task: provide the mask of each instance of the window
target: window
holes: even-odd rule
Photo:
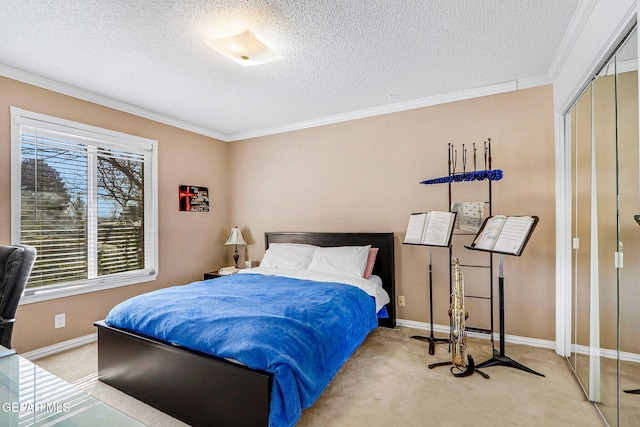
[[[38,253],[22,302],[26,303],[153,280],[157,275],[157,141],[146,139],[56,118],[11,107],[12,127],[12,242],[35,246]]]

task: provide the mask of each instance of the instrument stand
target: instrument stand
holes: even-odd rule
[[[480,368],[494,366],[505,366],[517,369],[536,375],[544,377],[545,375],[541,374],[519,363],[508,357],[505,353],[504,300],[504,287],[503,264],[503,254],[499,254],[499,279],[498,283],[499,287],[499,316],[500,332],[499,336],[500,344],[500,350],[499,352],[493,349],[493,357],[490,359],[477,365],[476,368]]]
[[[438,338],[434,336],[433,319],[433,299],[432,276],[432,267],[431,252],[431,248],[429,248],[429,262],[428,266],[429,288],[429,295],[430,317],[430,334],[428,337],[422,336],[417,335],[411,336],[411,338],[421,340],[429,343],[429,354],[434,356],[435,352],[435,348],[436,344],[443,343],[450,343],[449,339],[445,338]]]

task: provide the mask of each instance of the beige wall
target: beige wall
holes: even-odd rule
[[[12,80],[0,77],[0,137],[0,244],[10,244],[10,122],[9,107],[14,106],[33,111],[143,137],[159,141],[159,278],[154,282],[19,306],[12,345],[20,352],[24,352],[95,332],[92,322],[103,318],[111,307],[130,296],[150,290],[200,279],[204,272],[232,262],[229,251],[222,244],[229,230],[229,144],[203,136]],[[210,187],[211,210],[207,213],[178,212],[178,187],[181,183]],[[66,313],[66,328],[54,329],[54,314]]]
[[[397,294],[406,296],[406,307],[398,307],[398,318],[428,323],[427,272],[428,248],[401,245],[410,212],[448,209],[447,185],[419,185],[420,180],[447,175],[447,143],[451,142],[460,149],[462,144],[483,143],[489,136],[492,140],[493,167],[504,170],[505,178],[493,184],[493,213],[539,215],[540,222],[522,257],[505,257],[504,270],[506,293],[506,334],[550,340],[555,340],[555,232],[553,100],[551,85],[502,94],[236,142],[230,148],[231,217],[249,240],[246,256],[259,260],[264,252],[264,231],[343,231],[394,232],[396,236],[396,272]],[[448,284],[447,249],[435,248],[433,252],[435,324],[448,324]],[[484,187],[460,184],[454,188],[454,201],[484,200]],[[469,319],[486,317],[479,307]],[[461,261],[472,255],[461,252]]]
[[[398,308],[398,318],[428,323],[427,266],[428,248],[401,245],[410,212],[447,209],[447,185],[424,186],[419,181],[447,174],[447,143],[481,145],[488,137],[492,138],[493,167],[503,169],[506,178],[493,184],[494,213],[539,215],[540,223],[522,258],[505,259],[507,334],[554,340],[555,321],[554,168],[552,89],[548,86],[241,141],[229,144],[5,78],[0,78],[0,123],[0,243],[10,242],[10,148],[9,105],[148,138],[159,140],[159,201],[160,275],[156,282],[20,306],[13,344],[21,353],[94,332],[92,322],[103,318],[113,305],[131,296],[152,289],[198,280],[203,272],[232,263],[230,251],[222,245],[230,225],[240,225],[249,243],[244,257],[260,259],[264,253],[264,231],[393,231],[396,235],[396,268],[397,294],[406,296],[407,306]],[[435,323],[447,324],[448,287],[446,249],[434,248]],[[177,188],[180,183],[209,186],[212,206],[211,213],[178,213]],[[484,200],[485,185],[477,188],[473,184],[454,187],[454,200]],[[67,328],[53,330],[54,315],[65,312],[67,317]],[[474,307],[471,317],[484,318],[483,309]]]

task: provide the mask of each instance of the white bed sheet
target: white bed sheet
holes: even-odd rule
[[[376,312],[379,312],[384,306],[390,302],[390,298],[387,292],[374,280],[369,280],[353,276],[330,273],[312,270],[300,269],[279,269],[263,267],[254,267],[256,268],[241,269],[237,274],[259,274],[271,276],[280,276],[320,282],[332,282],[341,283],[357,287],[376,299]]]

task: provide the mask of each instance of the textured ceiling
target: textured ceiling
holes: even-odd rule
[[[579,0],[156,0],[3,0],[0,18],[0,63],[6,75],[20,73],[67,86],[181,123],[228,140],[258,132],[304,122],[505,82],[547,75]],[[210,50],[204,39],[234,34],[248,29],[285,58],[279,62],[244,68]]]

